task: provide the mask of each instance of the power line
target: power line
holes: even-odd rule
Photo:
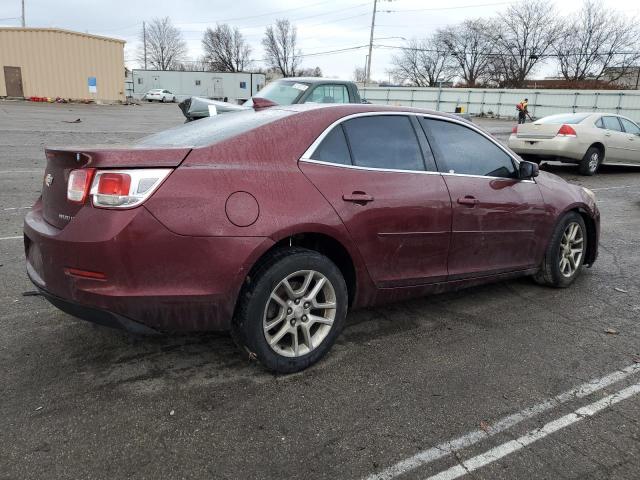
[[[425,8],[415,9],[391,10],[380,10],[381,12],[388,13],[399,13],[410,12],[429,11],[452,10],[483,7],[494,6],[508,5],[514,3],[513,1],[500,2],[483,4],[466,5],[462,6],[442,7]]]

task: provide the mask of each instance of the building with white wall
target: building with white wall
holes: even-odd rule
[[[127,95],[139,99],[149,90],[160,88],[168,90],[176,95],[178,101],[188,97],[196,96],[237,103],[241,103],[256,94],[266,83],[265,74],[240,72],[236,73],[177,71],[166,71],[133,69],[130,76],[127,80]]]

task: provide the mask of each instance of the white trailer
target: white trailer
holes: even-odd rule
[[[236,103],[241,103],[257,93],[266,83],[265,74],[240,72],[236,73],[218,72],[166,71],[133,69],[131,74],[133,86],[133,97],[140,100],[148,90],[161,88],[168,90],[176,95],[176,100],[180,101],[188,97],[195,96]]]

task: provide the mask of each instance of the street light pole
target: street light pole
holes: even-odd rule
[[[365,80],[365,87],[370,81],[371,62],[372,56],[372,48],[374,36],[375,21],[377,6],[377,0],[374,0],[372,19],[370,34],[370,39],[368,57]]]
[[[26,24],[25,19],[25,4],[24,0],[21,0],[21,24],[22,28],[25,28]]]

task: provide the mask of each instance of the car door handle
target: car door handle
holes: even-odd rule
[[[365,204],[374,200],[374,197],[364,192],[360,191],[355,191],[350,194],[343,194],[342,199],[347,202],[351,202],[361,204]]]
[[[611,135],[611,133],[610,132],[606,132],[605,135],[606,137],[610,137]]]
[[[478,204],[479,202],[475,197],[471,196],[466,196],[457,199],[457,203],[463,205],[471,206],[472,207]]]

